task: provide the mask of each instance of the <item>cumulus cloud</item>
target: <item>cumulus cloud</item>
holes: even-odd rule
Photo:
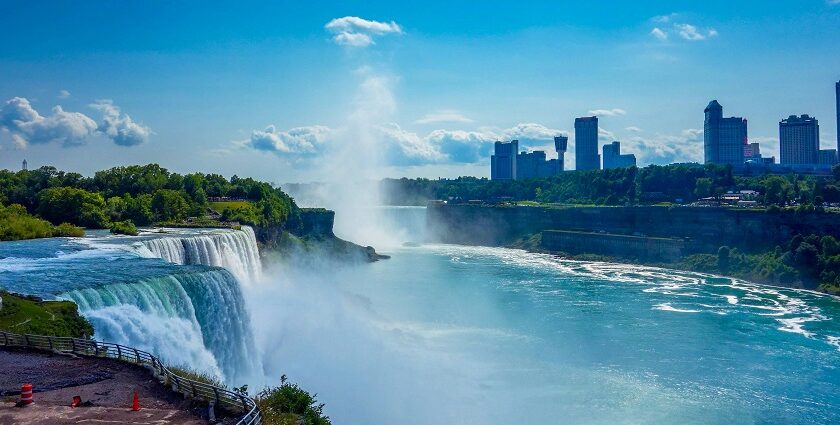
[[[71,147],[86,144],[91,137],[100,134],[106,136],[119,145],[132,146],[146,141],[151,133],[151,129],[135,122],[127,115],[120,113],[120,109],[109,100],[99,101],[89,106],[103,113],[102,123],[97,124],[95,120],[82,113],[65,111],[61,106],[54,106],[50,115],[44,116],[34,109],[27,98],[16,97],[7,101],[0,111],[0,129],[10,133],[13,142],[20,148],[24,148],[30,144],[60,143],[63,147]]]
[[[87,138],[96,133],[97,125],[94,120],[81,113],[64,111],[61,106],[55,106],[49,116],[43,116],[34,109],[26,98],[14,97],[6,102],[0,112],[0,128],[11,133],[12,139],[17,146],[22,148],[30,144],[61,143],[64,147],[83,145]]]
[[[425,115],[414,122],[418,124],[428,124],[451,123],[471,123],[473,120],[465,116],[458,111],[454,110],[440,110]]]
[[[703,130],[695,129],[685,129],[678,135],[668,135],[658,134],[650,138],[634,137],[622,142],[622,149],[626,145],[629,151],[636,153],[640,165],[653,164],[663,164],[687,162],[703,162]]]
[[[333,40],[336,44],[354,47],[365,47],[375,43],[374,37],[390,34],[401,34],[402,30],[400,26],[393,21],[389,22],[383,22],[368,20],[359,17],[351,16],[345,16],[345,17],[333,19],[325,25],[325,29],[333,34]]]
[[[614,116],[625,115],[628,113],[624,110],[619,108],[615,108],[611,109],[597,109],[588,111],[588,115],[601,116]]]
[[[432,164],[473,164],[488,161],[495,141],[518,139],[522,147],[533,147],[551,145],[554,137],[564,132],[533,123],[524,123],[505,129],[492,129],[486,128],[473,131],[437,129],[423,135],[404,129],[394,122],[373,127],[377,138],[381,143],[379,150],[383,153],[386,164],[396,166],[412,166]],[[348,133],[341,129],[333,129],[323,126],[302,127],[283,132],[269,126],[265,131],[254,131],[248,140],[233,142],[238,146],[256,150],[274,153],[280,157],[295,161],[330,154],[338,143],[353,142],[345,139]]]
[[[667,40],[668,36],[666,32],[661,29],[657,27],[655,27],[650,33],[651,35],[660,40]]]
[[[236,144],[256,150],[291,156],[313,156],[319,154],[333,131],[328,127],[318,125],[293,128],[287,131],[279,131],[272,124],[262,130],[254,130],[249,139],[235,142]]]
[[[129,115],[123,114],[118,106],[114,105],[111,100],[106,99],[99,100],[88,106],[99,111],[103,114],[102,122],[97,129],[114,141],[117,145],[126,146],[133,146],[141,144],[147,141],[152,132],[150,128],[140,123],[134,122]]]
[[[71,93],[67,90],[62,89],[61,91],[60,89],[58,96],[56,96],[60,99],[65,99],[70,97],[71,95]]]

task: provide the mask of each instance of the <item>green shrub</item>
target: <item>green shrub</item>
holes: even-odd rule
[[[226,388],[225,384],[217,377],[208,373],[195,370],[186,365],[182,365],[178,366],[166,366],[169,370],[180,377],[214,386],[221,388]]]
[[[85,233],[83,228],[73,225],[69,223],[63,223],[57,226],[56,226],[54,231],[53,236],[58,237],[83,237]]]
[[[138,231],[134,223],[129,220],[125,220],[111,223],[110,228],[110,232],[113,234],[120,234],[134,236],[138,236]]]
[[[52,237],[54,231],[53,226],[47,221],[32,216],[28,214],[23,206],[16,204],[6,207],[0,206],[0,241],[8,241]]]
[[[289,415],[296,415],[303,419],[305,425],[331,425],[329,417],[323,415],[324,404],[319,404],[316,399],[316,395],[311,395],[297,385],[287,382],[287,378],[283,374],[280,387],[268,387],[259,392],[255,400],[268,424],[282,424],[291,423]]]

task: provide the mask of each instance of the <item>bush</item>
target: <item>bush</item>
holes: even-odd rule
[[[289,414],[300,416],[306,425],[331,425],[329,417],[323,415],[324,404],[319,404],[316,399],[316,395],[311,395],[297,385],[287,382],[287,378],[283,374],[280,387],[268,387],[259,392],[255,400],[268,424],[276,424],[295,423],[289,421]]]
[[[16,204],[6,207],[0,206],[0,241],[8,241],[50,237],[53,236],[54,230],[53,226],[47,221],[34,217],[28,214],[23,206]]]
[[[57,226],[56,226],[54,231],[53,236],[58,237],[83,237],[85,233],[83,228],[67,223],[63,223]]]
[[[113,234],[120,234],[134,236],[138,236],[138,231],[134,223],[129,220],[124,220],[126,221],[122,221],[111,223],[110,228],[110,232]]]

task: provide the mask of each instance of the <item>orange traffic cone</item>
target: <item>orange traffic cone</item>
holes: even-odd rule
[[[131,410],[134,411],[138,411],[140,410],[140,406],[139,399],[138,391],[135,390],[134,393],[132,406]]]

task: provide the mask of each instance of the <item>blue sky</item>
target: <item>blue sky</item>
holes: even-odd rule
[[[726,115],[747,117],[751,141],[761,141],[764,154],[778,155],[778,120],[793,114],[808,113],[820,119],[823,148],[835,147],[834,81],[840,80],[840,2],[828,0],[730,1],[571,2],[377,2],[203,2],[6,2],[0,23],[7,36],[0,49],[0,167],[16,169],[24,157],[34,166],[49,164],[86,173],[116,165],[155,162],[180,173],[199,170],[252,176],[276,182],[330,180],[329,168],[373,165],[365,177],[489,175],[489,144],[496,139],[518,138],[531,149],[549,145],[552,135],[573,130],[573,118],[596,112],[601,117],[602,141],[621,140],[625,151],[635,153],[642,164],[702,160],[702,110],[711,98],[719,99]],[[573,155],[567,155],[567,167],[573,167]]]

